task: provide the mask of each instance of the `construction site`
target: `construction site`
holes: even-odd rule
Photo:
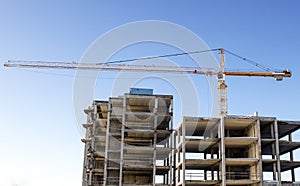
[[[261,116],[255,113],[251,116],[240,116],[228,115],[227,106],[227,86],[225,82],[225,76],[242,76],[271,77],[278,81],[292,76],[290,70],[274,71],[250,60],[247,61],[265,71],[225,71],[224,51],[243,60],[247,59],[221,48],[208,50],[192,52],[197,53],[218,51],[220,55],[220,69],[203,69],[199,67],[166,66],[146,65],[126,65],[114,62],[95,64],[54,62],[10,61],[3,65],[7,67],[47,68],[82,70],[169,73],[194,74],[199,75],[216,76],[218,87],[218,117],[204,117],[182,116],[181,122],[173,124],[173,113],[179,108],[174,108],[173,95],[161,95],[153,94],[153,89],[133,88],[118,97],[111,97],[107,100],[95,100],[84,111],[87,116],[87,121],[82,125],[85,129],[85,136],[81,141],[85,144],[82,186],[104,186],[108,185],[131,186],[135,185],[144,186],[191,186],[212,185],[217,186],[234,185],[257,186],[285,186],[300,185],[299,177],[296,173],[300,166],[300,159],[294,158],[295,151],[300,148],[300,142],[294,141],[293,136],[300,128],[300,121],[287,121],[267,116]],[[143,60],[161,58],[161,56],[123,60],[124,61]],[[163,55],[167,57],[190,54],[188,53],[176,53],[178,54]],[[290,177],[283,176],[287,171]]]
[[[250,116],[223,116],[219,118],[184,117],[178,128],[174,129],[172,120],[173,106],[173,95],[154,95],[145,90],[138,89],[141,91],[134,91],[118,97],[112,97],[107,101],[96,101],[84,111],[87,115],[87,123],[83,124],[86,129],[86,138],[81,140],[85,143],[83,182],[83,186],[118,185],[166,185],[190,186],[197,185],[300,185],[296,180],[295,169],[300,167],[300,161],[293,159],[293,152],[300,147],[300,142],[292,141],[292,134],[300,128],[300,121],[281,121],[274,117]],[[286,181],[281,181],[281,172],[290,171],[292,180]],[[287,153],[291,154],[289,160],[281,160],[281,156]],[[271,177],[265,178],[266,173],[272,173]],[[287,137],[288,140],[282,139]]]
[[[0,155],[0,186],[300,186],[300,0],[253,0],[234,0],[222,1],[200,0],[138,0],[46,1],[30,0],[26,1],[0,0],[0,42],[0,82],[1,124]]]

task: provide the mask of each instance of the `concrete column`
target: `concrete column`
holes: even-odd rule
[[[153,182],[153,186],[155,186],[156,170],[156,149],[157,137],[157,133],[156,129],[158,124],[157,122],[158,118],[157,114],[158,106],[158,100],[159,99],[155,98],[154,111],[154,121],[153,125],[154,127],[154,131],[153,148],[154,148],[153,153]]]
[[[277,176],[279,184],[279,186],[281,186],[281,173],[280,158],[279,143],[278,130],[278,126],[277,119],[275,119],[274,123],[275,139],[276,140],[275,143],[276,147],[275,149],[276,153],[277,167]]]
[[[221,180],[222,178],[221,171],[222,173],[221,169],[222,171],[222,164],[219,164],[219,169],[217,171],[217,180]],[[221,159],[221,143],[219,140],[218,144],[218,148],[217,159]],[[221,138],[221,132],[220,121],[217,122],[219,122],[218,127],[218,138]]]
[[[174,173],[173,170],[172,165],[173,167],[173,163],[175,160],[175,156],[173,152],[173,148],[174,150],[175,146],[173,146],[173,141],[175,141],[173,134],[173,132],[172,132],[169,137],[168,143],[169,149],[170,147],[169,161],[168,159],[169,172],[167,180],[168,179],[167,185],[172,185],[173,177],[175,177],[175,174],[172,173]],[[173,104],[173,99],[171,99],[171,102],[169,107],[167,111],[171,113],[172,112],[174,111],[172,110]],[[169,130],[173,130],[173,117],[172,115],[171,121]],[[174,165],[174,169],[175,171],[175,167]]]
[[[172,175],[173,179],[173,185],[176,185],[176,157],[177,159],[176,155],[176,151],[175,148],[177,149],[176,143],[177,135],[177,131],[176,131],[172,134],[171,134],[173,137],[173,145],[172,145],[174,150],[172,150],[173,154],[173,168],[174,166],[173,171],[173,175],[172,173],[173,177]]]
[[[93,115],[93,122],[91,134],[92,140],[92,153],[95,152],[95,130],[96,126],[94,125],[96,125],[97,115],[97,106],[95,102],[93,104],[93,110],[94,108]]]
[[[122,186],[123,185],[122,181],[123,179],[123,168],[124,152],[124,134],[126,118],[126,111],[127,101],[127,97],[128,96],[124,95],[123,102],[123,112],[122,121],[121,138],[121,145],[120,160],[120,164],[119,181],[119,186]]]
[[[204,169],[204,180],[207,180],[207,169]],[[207,159],[207,154],[208,153],[204,152],[204,159]]]
[[[94,160],[94,152],[96,151],[95,148],[95,128],[97,116],[97,106],[95,102],[93,102],[93,124],[91,130],[91,162],[89,162],[88,167],[89,165],[89,169],[91,169],[89,175],[88,185],[92,185],[93,177],[93,171],[94,165],[93,165],[95,161]]]
[[[295,171],[293,167],[291,170],[292,183],[293,182],[295,182]],[[293,161],[294,159],[293,156],[293,151],[290,151],[290,161],[294,162]],[[289,134],[288,139],[289,137],[289,142],[292,142],[292,134]]]
[[[186,133],[185,120],[183,120],[182,129],[182,137],[183,135],[182,142],[182,155],[183,153],[182,162],[182,174],[183,172],[182,186],[185,186],[185,163],[186,157],[185,153],[186,155],[185,149],[186,151],[185,147],[186,143],[186,138],[185,140],[186,136],[185,137]]]
[[[226,164],[225,147],[225,120],[224,116],[221,116],[220,123],[220,133],[221,137],[220,135],[221,141],[221,173],[222,185],[225,186],[226,184]]]
[[[88,184],[90,186],[94,185],[92,184],[92,180],[93,170],[91,170],[89,175]]]
[[[110,124],[111,108],[111,104],[109,99],[108,106],[107,120],[106,137],[105,153],[104,166],[104,182],[103,186],[106,186],[107,185],[108,171],[107,171],[109,160],[108,154],[109,146],[108,148],[109,144],[110,130]]]
[[[178,145],[179,144],[177,148],[177,162],[180,163],[181,159],[181,154],[180,156],[182,149],[182,143],[181,138],[182,140],[181,136],[183,135],[182,132],[182,127],[183,123],[179,126],[177,134]],[[177,181],[176,185],[177,185],[182,181],[180,175],[180,171],[182,168],[180,170],[180,167],[178,167],[177,172]]]
[[[212,180],[216,179],[214,177],[214,169],[212,167],[211,170]],[[214,159],[213,147],[212,149],[211,147],[211,159]]]
[[[270,123],[270,127],[271,137],[273,139],[275,139],[274,128],[274,123],[272,123],[271,125]],[[273,180],[277,180],[276,176],[276,172],[277,168],[276,167],[276,163],[273,163]],[[272,147],[271,145],[272,151],[272,159],[275,159],[275,153],[276,155],[275,148],[275,143],[272,143]]]
[[[172,167],[173,165],[173,161],[176,160],[172,158],[174,158],[173,149],[173,140],[174,142],[173,137],[174,137],[172,133],[171,133],[169,137],[168,144],[170,149],[169,154],[168,166],[169,166],[168,180],[167,184],[170,185],[172,184],[173,174],[174,176]],[[174,168],[175,170],[175,167]]]
[[[259,161],[257,167],[257,174],[260,174],[258,175],[259,177],[260,182],[259,185],[262,186],[263,184],[263,178],[262,163],[262,159],[261,144],[261,137],[260,124],[260,120],[257,116],[256,127],[256,131],[257,129],[256,133],[258,138],[258,155]]]

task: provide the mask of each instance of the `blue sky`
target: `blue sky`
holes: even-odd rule
[[[299,56],[300,30],[300,2],[291,0],[283,1],[239,1],[235,0],[225,1],[169,1],[143,1],[139,0],[123,1],[44,1],[30,0],[26,1],[0,0],[0,60],[1,64],[10,59],[39,60],[50,61],[80,61],[88,47],[101,35],[116,27],[130,22],[148,20],[159,20],[172,22],[183,26],[195,33],[206,42],[209,47],[214,48],[223,47],[243,56],[269,66],[281,69],[290,68],[294,76],[281,82],[277,82],[269,78],[227,77],[229,114],[249,115],[256,111],[262,116],[275,116],[281,119],[300,120],[299,112],[300,78]],[[77,123],[73,113],[73,105],[72,101],[74,73],[69,71],[49,70],[39,73],[31,70],[11,69],[0,67],[0,74],[0,122],[2,134],[0,138],[0,186],[23,185],[21,186],[54,185],[81,185],[83,146],[80,141],[81,135],[77,128]],[[174,53],[174,49],[158,45],[136,46],[115,55],[113,59],[123,59],[153,55],[160,55],[169,52]],[[112,92],[107,91],[113,82],[116,73],[104,73],[98,81],[95,93],[95,99],[107,99]],[[202,107],[201,114],[208,115],[210,107],[208,99],[209,95],[208,86],[205,78],[199,78],[198,87]],[[155,93],[174,94],[177,99],[177,94],[171,86],[162,82],[160,86],[150,81],[145,80],[137,85],[146,87],[153,86]],[[242,69],[254,68],[238,60],[226,55],[226,61],[229,68]],[[294,139],[300,140],[298,132]],[[58,75],[45,74],[45,72],[60,74]],[[177,114],[175,120],[179,120],[181,116]]]

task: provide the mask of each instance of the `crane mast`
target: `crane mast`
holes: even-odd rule
[[[219,116],[226,116],[227,114],[227,86],[225,82],[225,76],[224,72],[225,68],[225,60],[224,53],[222,48],[220,48],[220,65],[221,69],[220,72],[217,77],[218,79],[218,94],[219,112]]]
[[[66,62],[56,62],[34,61],[14,60],[10,60],[3,65],[6,67],[13,67],[30,68],[59,69],[82,70],[107,71],[116,71],[139,72],[167,73],[191,74],[208,75],[217,75],[218,85],[218,92],[219,114],[221,116],[226,116],[228,111],[227,110],[227,86],[225,82],[225,76],[244,76],[267,77],[272,77],[276,79],[274,80],[280,81],[284,78],[291,77],[291,71],[286,70],[279,72],[247,72],[225,71],[225,60],[224,51],[221,47],[219,50],[220,58],[220,69],[193,67],[171,66],[142,65],[110,63],[88,63]]]

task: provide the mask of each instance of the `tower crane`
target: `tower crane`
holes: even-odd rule
[[[121,63],[89,63],[67,62],[56,62],[34,61],[14,60],[10,60],[3,65],[6,67],[13,67],[32,68],[61,69],[84,70],[108,71],[112,71],[143,72],[166,73],[196,74],[203,75],[217,75],[218,83],[218,93],[219,115],[222,116],[227,116],[227,86],[225,82],[225,76],[244,76],[267,77],[272,77],[279,81],[292,76],[291,72],[289,70],[277,71],[268,71],[264,72],[258,71],[254,72],[246,71],[242,72],[234,71],[225,71],[225,67],[224,48],[213,49],[214,50],[218,50],[220,55],[220,69],[193,67],[171,66],[142,65],[127,64]],[[173,56],[171,55],[166,55],[164,56],[160,56],[147,58],[138,58],[141,59],[151,59],[160,57]],[[122,61],[118,61],[116,62],[132,61],[134,60],[124,60]],[[182,53],[179,55],[185,54],[189,54],[187,53]],[[246,58],[241,58],[244,60]],[[228,51],[229,53],[234,54]],[[179,54],[173,55],[175,56]]]

